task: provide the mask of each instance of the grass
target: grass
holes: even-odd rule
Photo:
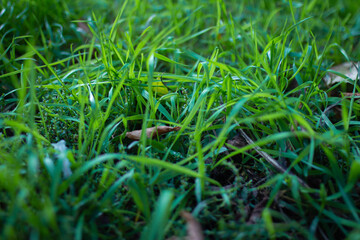
[[[0,12],[0,132],[0,233],[2,239],[115,239],[166,239],[172,236],[186,237],[186,225],[180,216],[181,211],[189,211],[201,224],[206,239],[357,239],[360,231],[359,178],[360,174],[359,125],[358,78],[329,87],[322,81],[331,66],[349,61],[358,61],[360,56],[359,26],[360,16],[358,0],[337,1],[333,0],[279,1],[192,0],[166,1],[49,1],[2,1]],[[143,133],[139,142],[126,138],[126,132],[160,125],[180,126],[182,130],[149,140]],[[59,151],[53,144],[65,139],[67,149]],[[267,161],[267,156],[273,159],[286,171],[280,171]],[[239,135],[243,144],[233,146],[228,142]],[[242,131],[253,141],[245,143]],[[344,91],[353,93],[351,97],[343,97]]]

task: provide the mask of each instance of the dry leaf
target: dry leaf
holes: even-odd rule
[[[186,239],[189,240],[204,240],[204,237],[202,232],[202,228],[200,224],[191,214],[191,213],[184,211],[183,212],[182,210],[181,215],[185,220],[187,223],[187,231],[188,235]]]
[[[177,127],[161,126],[157,126],[159,127],[155,127],[147,128],[145,133],[148,138],[153,138],[160,135],[170,132],[174,131],[178,131],[182,128],[181,127]],[[133,140],[140,140],[142,132],[142,130],[136,130],[135,131],[127,132],[125,136]]]
[[[347,62],[340,64],[331,68],[330,70],[341,73],[342,74],[353,80],[354,80],[358,77],[358,69],[360,65],[360,62],[356,63],[352,62]],[[342,82],[347,82],[347,79],[345,79],[333,73],[330,73],[324,77],[324,79],[325,83],[329,86],[335,83]]]

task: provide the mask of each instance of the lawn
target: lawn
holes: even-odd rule
[[[278,0],[241,1],[235,0],[131,0],[121,1],[99,0],[0,0],[0,239],[186,239],[360,239],[360,86],[359,82],[360,40],[360,2],[356,0]],[[346,62],[353,73],[339,69]]]

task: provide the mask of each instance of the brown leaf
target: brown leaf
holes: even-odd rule
[[[185,220],[187,223],[187,234],[188,232],[187,240],[204,240],[204,238],[201,225],[200,224],[191,214],[191,213],[184,211],[183,212],[182,210],[181,215]]]
[[[147,128],[145,133],[148,138],[154,138],[157,136],[170,132],[174,131],[178,131],[182,128],[181,127],[177,127],[161,126],[157,126],[159,127],[155,127]],[[133,140],[140,140],[142,132],[142,130],[136,130],[135,131],[127,132],[125,136]]]
[[[360,65],[360,61],[359,63],[351,62],[346,62],[335,66],[330,69],[332,72],[336,72],[340,73],[353,80],[354,80],[358,77],[358,69],[357,69]],[[335,83],[342,82],[348,82],[347,79],[345,79],[331,72],[325,76],[324,79],[326,85],[330,86]]]

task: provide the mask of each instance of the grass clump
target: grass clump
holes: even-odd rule
[[[3,1],[1,8],[0,76],[1,80],[0,112],[0,216],[1,236],[5,239],[23,238],[40,239],[52,238],[157,239],[186,236],[186,225],[180,216],[182,211],[189,211],[200,222],[206,239],[282,238],[287,239],[326,239],[351,238],[359,232],[359,127],[358,77],[329,86],[323,81],[331,66],[350,61],[359,61],[359,28],[360,14],[357,1],[259,1],[255,3],[251,1],[124,1],[118,5],[105,1],[95,1],[84,7],[85,1]],[[179,130],[149,139],[144,133],[136,142],[126,137],[127,132],[161,125],[181,128]]]

